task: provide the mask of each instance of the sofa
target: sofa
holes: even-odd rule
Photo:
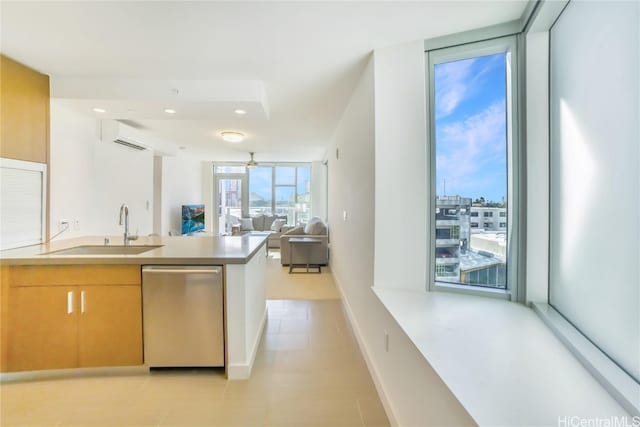
[[[280,238],[281,262],[282,266],[289,265],[289,259],[294,264],[301,264],[328,265],[328,226],[319,218],[314,216],[306,225],[293,228],[282,234]],[[289,242],[289,238],[298,238],[301,237],[312,237],[320,239],[322,243],[310,245],[310,247],[303,247],[295,246],[292,253],[292,247]]]
[[[286,226],[287,216],[265,215],[259,215],[249,218],[242,218],[238,220],[240,227],[240,231],[243,233],[256,231],[259,232],[269,233],[268,242],[268,248],[280,248],[281,242],[280,238],[284,232],[285,233],[294,228],[293,226]]]

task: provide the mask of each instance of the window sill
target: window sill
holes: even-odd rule
[[[419,292],[401,291],[374,287],[374,292],[415,346],[460,402],[479,425],[558,425],[560,417],[608,418],[629,416],[626,412],[589,373],[534,312],[530,307],[498,299],[443,292]]]
[[[511,300],[511,295],[510,291],[502,289],[486,287],[462,285],[444,282],[435,282],[430,289],[433,291],[440,291],[460,293],[462,294],[496,298],[507,300]]]
[[[581,362],[620,403],[632,414],[640,416],[640,385],[636,382],[584,336],[557,311],[548,304],[535,303],[531,306],[544,322]]]

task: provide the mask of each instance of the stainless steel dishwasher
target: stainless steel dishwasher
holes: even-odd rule
[[[144,358],[146,365],[150,367],[217,367],[224,366],[224,336],[223,271],[221,266],[155,266],[144,266],[142,270]]]

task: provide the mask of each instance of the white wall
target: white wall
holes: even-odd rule
[[[205,205],[205,229],[210,232],[216,231],[216,223],[217,219],[214,220],[217,214],[214,202],[214,184],[213,163],[209,161],[207,162],[203,162],[201,173],[202,171],[202,182],[203,202]],[[207,214],[208,211],[211,214]]]
[[[75,237],[95,233],[95,224],[93,216],[94,179],[93,170],[95,144],[97,143],[96,122],[93,118],[80,116],[72,112],[52,99],[50,109],[50,236],[55,235],[59,230],[58,226],[61,219],[67,219],[72,221],[70,230],[62,234],[59,238]],[[72,222],[78,219],[77,226]]]
[[[364,71],[340,120],[329,147],[329,221],[331,229],[331,265],[334,276],[344,298],[344,302],[379,391],[394,424],[409,426],[434,425],[470,425],[473,421],[382,305],[372,291],[374,279],[374,229],[375,209],[374,157],[375,122],[379,113],[374,111],[374,63],[372,58]],[[422,53],[402,45],[397,52],[385,51],[390,60],[398,60],[398,68],[419,66]],[[405,219],[396,217],[393,222],[387,222],[386,226],[398,233]],[[384,331],[389,332],[390,342],[389,351],[385,353],[383,343]],[[395,118],[401,120],[403,112],[388,111],[388,120]],[[394,265],[397,275],[403,275],[406,264]],[[408,87],[416,81],[403,81]],[[335,158],[336,147],[340,153],[339,159]],[[343,219],[343,211],[347,211],[347,221]],[[392,70],[386,70],[387,75],[393,75]],[[407,72],[404,76],[420,74]],[[403,247],[394,250],[405,252]]]
[[[526,119],[527,203],[526,214],[527,218],[526,233],[526,302],[548,302],[548,266],[549,222],[548,218],[549,206],[549,188],[548,87],[548,47],[549,39],[547,31],[527,35],[526,64]]]
[[[204,204],[203,191],[203,161],[186,156],[156,158],[156,162],[161,162],[160,175],[160,201],[159,205],[161,210],[159,217],[160,225],[153,228],[161,235],[168,235],[170,231],[181,232],[181,206],[188,204]],[[213,215],[213,211],[205,210],[205,216]],[[156,186],[156,195],[158,190]]]
[[[119,208],[122,203],[128,203],[130,210],[130,232],[145,235],[152,232],[153,170],[153,156],[150,151],[138,152],[113,144],[100,142],[96,129],[97,123],[94,118],[78,114],[67,109],[57,99],[51,99],[51,140],[50,189],[51,229],[52,235],[57,232],[59,219],[72,219],[71,230],[62,234],[58,239],[88,235],[122,235],[123,227],[118,225]],[[79,221],[79,226],[75,228],[73,221],[76,217]]]
[[[137,151],[111,143],[99,142],[95,145],[93,173],[95,181],[93,199],[93,218],[96,234],[118,235],[123,233],[124,226],[118,224],[120,206],[124,203],[129,206],[129,230],[131,234],[149,235],[152,231],[153,213],[153,153],[149,150]]]
[[[153,233],[157,235],[162,235],[162,175],[163,157],[155,154],[153,164]]]
[[[428,186],[429,170],[427,159],[427,139],[424,44],[421,40],[410,43],[376,50],[374,55],[375,71],[375,214],[375,233],[376,237],[375,254],[375,285],[379,286],[424,291],[426,286],[429,235],[427,229],[429,190]],[[398,275],[399,265],[402,269],[402,275]]]
[[[323,162],[317,161],[311,163],[311,217],[319,217],[326,221],[327,219],[327,166],[323,164]]]

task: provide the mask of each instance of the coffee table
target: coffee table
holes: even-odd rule
[[[321,244],[323,240],[321,239],[310,237],[293,237],[289,239],[290,248],[289,255],[289,274],[296,273],[321,273],[321,264],[311,264],[309,263],[312,245],[317,244]],[[306,263],[293,264],[293,254],[296,247],[300,247],[300,250],[295,252],[303,253],[306,255],[305,259]],[[306,272],[294,272],[293,268],[301,268],[306,266]],[[309,271],[310,266],[315,269],[316,267],[318,271]]]

